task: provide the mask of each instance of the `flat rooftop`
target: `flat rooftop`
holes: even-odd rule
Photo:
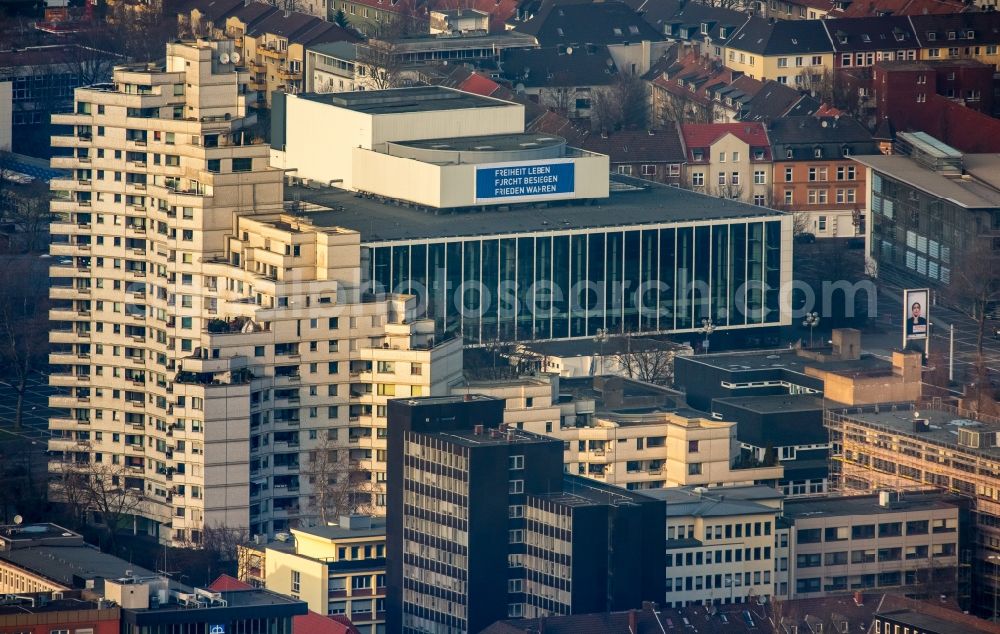
[[[538,499],[542,499],[567,506],[578,507],[609,504],[613,505],[634,504],[653,501],[656,497],[647,495],[648,491],[638,492],[630,491],[620,487],[604,484],[582,476],[568,474],[564,476],[562,491],[532,496]]]
[[[488,428],[481,433],[476,433],[474,429],[433,432],[425,435],[432,435],[445,441],[468,447],[487,446],[509,444],[537,444],[553,442],[562,442],[557,439],[509,427],[495,434]]]
[[[821,411],[825,408],[823,399],[814,396],[802,394],[797,395],[785,394],[778,395],[748,396],[713,399],[717,402],[727,404],[760,414],[771,414],[781,412],[796,412]]]
[[[767,501],[781,500],[784,495],[770,487],[755,485],[749,486],[714,487],[675,487],[645,491],[648,495],[666,501],[666,517],[696,516],[701,517],[716,517],[770,513],[778,513],[777,505],[767,505]]]
[[[540,133],[524,133],[520,134],[490,135],[446,138],[406,141],[393,141],[388,144],[429,150],[456,151],[510,151],[533,150],[545,148],[562,146],[566,143],[565,139],[555,135]]]
[[[794,349],[776,349],[774,350],[744,351],[700,355],[685,357],[688,361],[735,372],[773,370],[785,370],[805,375],[806,367],[812,367],[839,374],[848,373],[870,373],[874,371],[891,371],[891,363],[869,354],[862,354],[858,360],[842,360],[834,358],[820,360],[798,355]]]
[[[425,112],[477,108],[492,108],[518,105],[513,103],[438,86],[421,86],[384,90],[330,93],[303,93],[296,96],[300,98],[344,108],[357,112],[373,115]]]
[[[286,187],[287,199],[314,203],[328,210],[304,211],[304,216],[319,227],[339,227],[359,232],[362,242],[368,244],[429,238],[440,239],[467,237],[523,234],[596,228],[618,228],[634,226],[731,219],[774,218],[785,216],[784,212],[668,186],[625,177],[611,176],[611,194],[607,199],[551,201],[543,204],[517,206],[504,210],[493,208],[472,213],[436,213],[409,206],[370,199],[346,190]]]
[[[824,497],[797,499],[793,498],[785,501],[784,516],[790,519],[810,519],[818,517],[831,517],[857,515],[881,515],[941,509],[957,509],[957,499],[947,494],[933,492],[909,492],[899,495],[900,499],[892,501],[888,507],[880,506],[879,495],[867,495],[851,496],[829,495]]]
[[[963,156],[964,169],[971,179],[964,179],[956,175],[946,175],[925,167],[909,156],[899,155],[861,155],[852,157],[855,161],[934,196],[949,200],[960,206],[968,208],[996,208],[1000,206],[1000,154],[967,154]]]
[[[385,517],[372,517],[370,527],[366,528],[353,528],[337,525],[316,526],[293,529],[296,532],[333,540],[383,536],[386,534],[386,521]]]
[[[671,341],[642,337],[620,337],[610,336],[603,342],[598,342],[590,338],[583,338],[572,340],[557,341],[527,342],[521,345],[525,349],[541,355],[560,357],[601,356],[616,355],[629,352],[664,351],[670,352],[689,351],[691,346]]]
[[[972,448],[958,445],[959,430],[964,428],[977,431],[1000,432],[1000,424],[971,420],[953,412],[921,407],[917,410],[919,418],[928,420],[929,428],[926,432],[914,432],[914,411],[909,404],[895,405],[886,404],[880,405],[877,412],[871,407],[864,408],[859,413],[856,409],[844,410],[846,418],[913,438],[925,442],[951,447],[965,453],[983,455],[1000,460],[1000,447]]]
[[[72,589],[82,580],[92,579],[101,581],[96,585],[99,590],[103,585],[103,580],[125,578],[130,570],[132,575],[138,577],[156,577],[155,572],[133,565],[127,561],[103,552],[92,546],[42,546],[22,548],[0,553],[0,558],[21,569],[31,572]],[[184,587],[178,584],[171,582],[171,587]]]

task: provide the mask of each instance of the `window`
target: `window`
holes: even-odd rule
[[[688,443],[688,453],[697,453],[699,450],[699,440],[689,440]]]
[[[793,168],[791,167],[786,167],[785,170],[785,182],[791,182],[793,179]]]
[[[779,57],[777,61],[777,66],[780,68],[786,68],[788,65],[788,59],[783,57]]]
[[[700,475],[702,472],[702,463],[688,463],[688,475]]]
[[[762,194],[755,194],[753,197],[753,204],[759,206],[766,206],[766,196]]]
[[[291,573],[291,591],[296,594],[300,593],[301,585],[301,572],[292,570]]]
[[[816,543],[821,543],[822,530],[818,528],[814,529],[799,529],[797,532],[797,543],[801,544]]]
[[[656,165],[652,164],[643,164],[641,167],[641,172],[643,176],[654,176],[656,173]]]
[[[739,162],[739,158],[740,158],[739,152],[734,151],[733,153],[732,151],[732,162],[737,163],[735,162]]]
[[[784,204],[789,205],[793,204],[793,190],[785,190],[783,198]]]
[[[694,172],[692,175],[692,186],[700,187],[704,186],[704,172]]]
[[[818,216],[817,226],[819,231],[825,231],[827,227],[827,216]]]
[[[717,181],[719,185],[725,185],[726,183],[726,176],[725,172],[724,172],[719,171],[717,177],[718,175]]]
[[[740,183],[740,176],[739,172],[732,172],[731,175],[731,184],[734,185],[739,185]]]
[[[764,170],[756,170],[754,173],[754,184],[762,185],[766,183],[766,178]]]
[[[630,176],[632,173],[632,165],[618,165],[617,170],[619,175],[626,175]]]
[[[524,455],[514,455],[508,457],[509,470],[524,470]]]
[[[232,172],[248,172],[252,170],[252,158],[233,158],[232,161]]]
[[[916,95],[916,102],[919,103],[925,103],[926,101],[926,94],[924,93],[920,93]]]
[[[514,530],[509,530],[509,543],[515,544],[516,543],[523,543],[524,539],[524,531],[520,529]]]
[[[509,494],[520,494],[524,493],[524,480],[509,480]]]

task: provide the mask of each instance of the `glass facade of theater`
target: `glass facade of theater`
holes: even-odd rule
[[[710,317],[717,328],[773,325],[779,322],[782,250],[782,221],[747,217],[715,223],[583,229],[516,235],[399,241],[368,244],[368,274],[374,290],[417,294],[425,315],[435,319],[439,331],[462,335],[467,344],[595,336],[601,329],[614,333],[643,333],[696,330]]]

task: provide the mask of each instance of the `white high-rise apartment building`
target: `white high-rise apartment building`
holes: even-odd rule
[[[249,75],[235,64],[231,42],[168,43],[165,66],[118,67],[113,83],[76,89],[74,113],[54,117],[55,123],[72,127],[72,135],[53,137],[53,147],[68,149],[52,165],[73,171],[71,178],[54,180],[52,267],[52,385],[61,388],[50,404],[66,413],[51,420],[54,474],[72,469],[103,474],[141,499],[132,526],[175,546],[200,542],[207,528],[235,528],[269,534],[319,520],[321,506],[335,516],[345,502],[375,513],[384,510],[385,464],[385,401],[394,396],[442,395],[461,372],[461,341],[435,341],[432,322],[417,320],[414,297],[377,298],[361,293],[361,237],[354,231],[312,225],[305,214],[284,212],[282,172],[268,167],[269,147],[253,135],[254,116],[247,113]]]

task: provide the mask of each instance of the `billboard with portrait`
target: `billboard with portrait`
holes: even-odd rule
[[[904,311],[904,341],[923,341],[927,339],[929,331],[928,325],[929,315],[929,289],[906,289],[904,293],[903,307]]]

